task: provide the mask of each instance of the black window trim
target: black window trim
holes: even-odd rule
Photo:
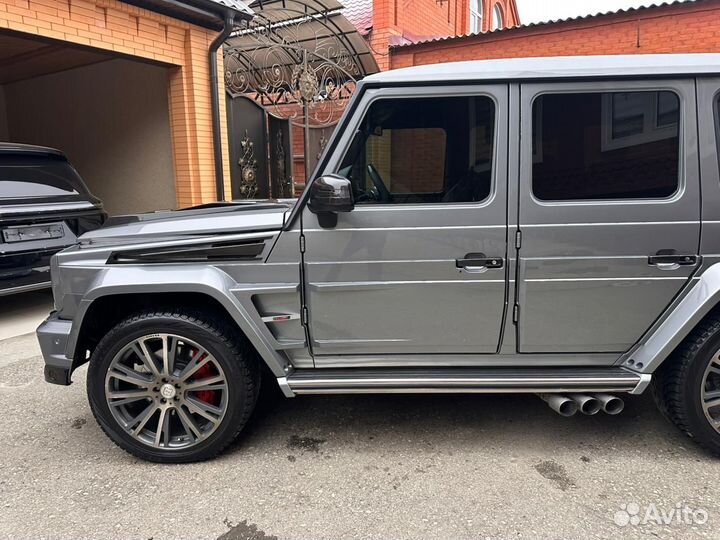
[[[677,189],[670,196],[659,198],[633,198],[546,200],[537,198],[533,190],[533,172],[532,161],[529,172],[529,196],[533,203],[539,206],[552,207],[615,205],[642,204],[672,204],[681,199],[686,190],[685,164],[686,158],[686,141],[685,136],[687,103],[682,93],[676,88],[669,86],[656,86],[643,84],[639,86],[627,86],[628,82],[639,82],[625,80],[604,80],[605,85],[592,86],[594,82],[574,81],[558,81],[560,85],[568,87],[538,91],[532,97],[529,104],[531,116],[536,100],[540,97],[546,95],[571,94],[599,94],[629,92],[661,92],[665,91],[674,93],[678,99],[680,108],[680,115],[678,129],[678,182]],[[530,129],[532,130],[534,118],[531,118]],[[523,141],[521,136],[521,145],[526,146]],[[642,80],[638,81],[644,83],[649,81]],[[522,149],[521,154],[526,150]]]
[[[500,124],[499,119],[500,104],[495,95],[484,91],[479,87],[477,92],[470,91],[454,92],[430,92],[426,94],[403,93],[396,95],[389,95],[382,93],[370,96],[363,100],[360,107],[353,111],[354,122],[347,126],[353,128],[353,135],[348,138],[347,144],[342,147],[338,146],[332,151],[341,157],[331,173],[338,174],[339,166],[352,145],[355,133],[374,103],[381,100],[459,98],[487,97],[492,100],[495,107],[495,122],[493,136],[493,151],[490,192],[486,198],[480,201],[420,203],[366,204],[356,205],[353,211],[373,211],[388,210],[399,207],[406,209],[415,208],[419,209],[445,207],[461,207],[484,208],[491,205],[496,198],[498,189],[497,168],[497,161],[502,158],[498,146]]]

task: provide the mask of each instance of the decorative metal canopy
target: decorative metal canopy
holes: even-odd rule
[[[352,95],[357,80],[379,70],[366,41],[342,14],[342,5],[336,0],[257,0],[250,5],[257,15],[252,21],[243,21],[226,43],[224,49],[224,57],[226,89],[233,95],[246,95],[278,117],[292,119],[296,125],[316,127],[332,125],[337,121],[337,111],[344,109],[345,101]]]

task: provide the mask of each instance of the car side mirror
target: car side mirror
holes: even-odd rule
[[[317,178],[312,182],[308,206],[309,210],[318,215],[318,221],[321,227],[326,228],[331,228],[337,226],[337,213],[344,212],[351,212],[354,208],[354,202],[351,183],[348,179],[336,174],[331,174]]]

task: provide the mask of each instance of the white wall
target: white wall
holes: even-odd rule
[[[617,11],[623,9],[642,7],[662,3],[662,0],[517,0],[521,24],[525,24],[577,17]],[[680,0],[684,1],[694,1],[692,0]]]
[[[168,106],[167,69],[122,59],[118,59],[5,85],[9,134],[12,141],[55,147],[64,151],[83,177],[91,191],[103,200],[109,214],[139,212],[177,207]]]

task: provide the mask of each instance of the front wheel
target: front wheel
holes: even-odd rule
[[[676,426],[699,444],[720,457],[720,314],[711,314],[684,340],[655,377],[653,390],[661,410]]]
[[[94,415],[104,432],[120,447],[138,457],[152,461],[173,463],[198,461],[214,457],[236,438],[246,423],[256,403],[260,378],[256,360],[245,342],[232,327],[206,314],[178,310],[144,311],[129,317],[112,328],[100,342],[91,357],[87,381],[89,401]]]

